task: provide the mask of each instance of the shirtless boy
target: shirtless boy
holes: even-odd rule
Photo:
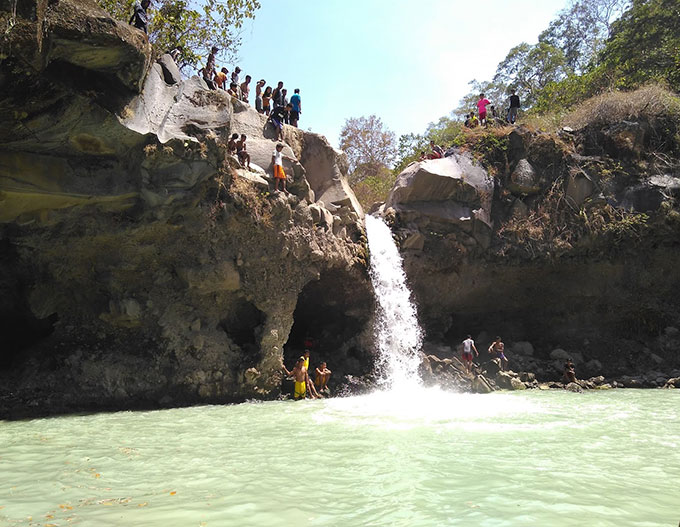
[[[322,362],[319,367],[315,368],[315,383],[316,387],[319,391],[326,390],[328,381],[332,372],[327,367],[327,362]]]
[[[501,371],[506,371],[508,364],[508,360],[504,353],[504,344],[501,340],[501,336],[497,336],[494,342],[489,346],[488,351],[491,356],[495,359],[496,358],[500,359],[500,367]]]
[[[237,154],[239,161],[242,165],[248,169],[250,169],[250,156],[247,151],[246,142],[247,138],[245,134],[241,134],[241,138],[236,144],[236,148]]]
[[[287,375],[293,377],[295,382],[294,393],[294,399],[296,400],[305,398],[307,393],[307,384],[309,379],[307,370],[304,365],[304,357],[299,357],[292,371],[288,371],[284,365],[281,366]]]

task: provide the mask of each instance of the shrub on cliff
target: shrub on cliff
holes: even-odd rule
[[[190,66],[195,67],[201,64],[211,45],[217,46],[226,55],[233,56],[240,45],[240,30],[245,20],[254,18],[255,11],[261,6],[258,0],[199,0],[193,3],[186,0],[155,0],[149,10],[149,39],[158,55],[180,46],[183,50],[180,62],[181,67]],[[98,0],[100,6],[116,18],[128,22],[135,0]]]

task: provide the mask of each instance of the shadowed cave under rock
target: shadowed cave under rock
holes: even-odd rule
[[[333,372],[332,385],[340,381],[344,375],[363,375],[372,371],[374,360],[371,340],[374,305],[373,293],[368,282],[364,280],[357,280],[353,273],[343,270],[331,269],[321,273],[319,280],[306,285],[299,296],[294,314],[294,322],[284,349],[284,364],[290,369],[294,366],[295,360],[304,352],[306,339],[312,341],[310,368],[312,372],[323,360]]]

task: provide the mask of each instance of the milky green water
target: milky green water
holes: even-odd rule
[[[415,390],[406,398],[393,393],[319,401],[258,403],[144,412],[127,412],[0,423],[0,525],[177,526],[638,526],[677,526],[680,520],[680,391],[623,390],[577,394],[565,392],[534,392],[467,395]]]

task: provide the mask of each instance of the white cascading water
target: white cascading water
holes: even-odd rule
[[[378,371],[381,384],[390,389],[398,389],[420,384],[418,369],[420,362],[419,353],[422,341],[422,332],[418,323],[416,308],[411,299],[411,295],[406,283],[406,278],[403,268],[403,262],[389,228],[381,219],[368,215],[365,219],[370,255],[370,274],[377,302],[376,325],[375,329],[378,348]]]

